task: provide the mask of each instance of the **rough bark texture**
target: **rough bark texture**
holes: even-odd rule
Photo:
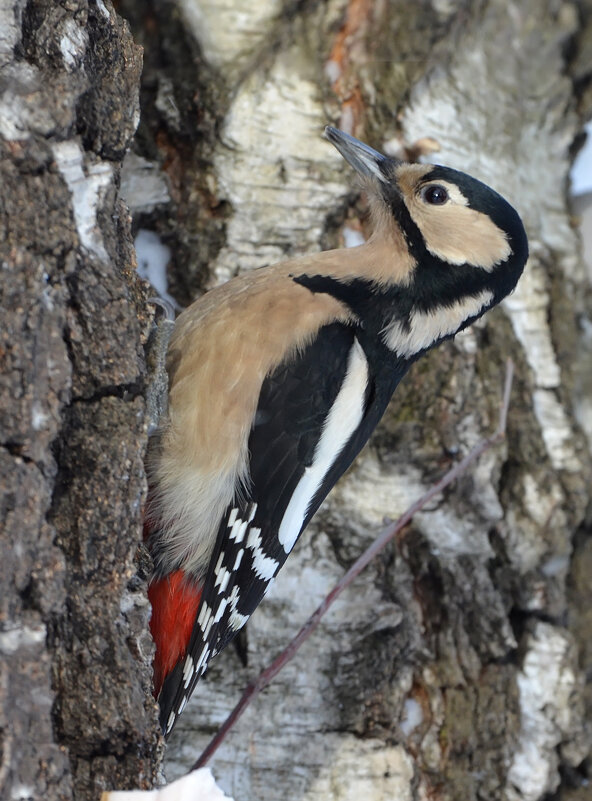
[[[418,364],[398,392],[370,446],[328,500],[247,629],[247,667],[231,647],[216,659],[172,737],[165,768],[169,778],[185,772],[230,709],[247,679],[274,656],[369,540],[385,515],[393,517],[496,423],[505,356],[512,355],[517,367],[508,440],[428,511],[347,592],[301,652],[243,718],[212,763],[221,785],[236,801],[406,799],[585,801],[590,767],[591,638],[590,453],[591,296],[568,206],[566,176],[582,119],[592,113],[592,7],[589,0],[483,0],[477,3],[458,0],[252,0],[119,0],[117,7],[146,51],[140,96],[143,118],[124,172],[124,193],[138,225],[156,230],[173,250],[172,290],[182,305],[219,280],[293,254],[342,244],[364,228],[364,205],[341,158],[319,136],[328,121],[389,150],[431,136],[441,148],[431,159],[471,172],[509,196],[527,223],[533,256],[514,296],[484,321]],[[6,0],[0,4],[0,360],[0,511],[2,547],[0,613],[0,787],[3,798],[97,799],[103,787],[148,787],[156,778],[160,753],[150,689],[145,557],[137,552],[145,486],[142,462],[146,442],[143,345],[148,327],[143,295],[134,279],[128,215],[117,195],[121,160],[137,126],[140,52],[107,0]]]
[[[203,289],[234,274],[299,253],[342,243],[363,227],[364,206],[341,159],[319,136],[328,121],[389,150],[431,136],[441,148],[431,159],[468,171],[502,191],[520,209],[529,230],[532,256],[519,288],[503,308],[417,365],[398,393],[370,446],[332,494],[247,629],[247,668],[232,648],[216,659],[171,739],[165,770],[171,778],[187,769],[236,700],[246,680],[279,651],[387,516],[395,517],[455,459],[495,425],[505,359],[510,354],[517,366],[508,440],[432,508],[418,516],[394,547],[359,579],[288,668],[246,714],[212,763],[222,787],[237,799],[498,799],[585,798],[589,748],[586,714],[591,702],[583,681],[590,668],[587,568],[591,560],[585,511],[590,500],[590,447],[576,419],[591,432],[583,411],[591,350],[583,335],[590,316],[590,293],[568,207],[566,178],[581,120],[590,113],[591,9],[587,2],[484,0],[480,2],[333,0],[315,2],[184,0],[138,4],[122,0],[118,6],[145,47],[142,123],[136,145],[138,153],[162,168],[168,181],[171,202],[149,205],[131,191],[139,225],[157,230],[174,249],[173,290],[183,305]]]
[[[98,799],[102,788],[150,786],[157,771],[158,740],[150,684],[151,641],[147,632],[148,607],[145,595],[145,576],[136,558],[145,485],[143,458],[145,444],[142,341],[147,327],[144,299],[135,279],[128,211],[118,198],[120,163],[137,126],[141,52],[108,0],[30,0],[8,0],[0,5],[0,506],[0,797],[8,799]]]

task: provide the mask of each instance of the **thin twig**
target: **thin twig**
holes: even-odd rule
[[[375,540],[355,562],[331,591],[289,644],[259,676],[249,683],[239,701],[193,766],[191,770],[196,770],[206,764],[249,704],[274,678],[316,629],[324,615],[343,591],[387,544],[410,522],[414,515],[426,506],[432,499],[464,473],[470,465],[484,453],[503,439],[505,435],[514,368],[512,360],[508,358],[506,368],[505,381],[498,426],[493,434],[480,442],[459,462],[455,465],[435,484],[414,503],[410,506],[400,518],[383,529]]]

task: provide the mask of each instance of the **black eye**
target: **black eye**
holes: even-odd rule
[[[421,189],[421,198],[427,203],[434,205],[444,205],[449,199],[449,195],[447,190],[442,185],[430,185]]]

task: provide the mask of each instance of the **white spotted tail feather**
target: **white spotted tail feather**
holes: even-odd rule
[[[251,525],[257,509],[256,503],[249,503],[245,508],[231,507],[224,523],[225,533],[219,538],[220,548],[212,557],[216,562],[205,583],[196,623],[185,657],[167,678],[159,696],[160,710],[171,710],[160,717],[165,734],[169,734],[177,718],[181,714],[199,679],[207,669],[210,659],[220,651],[226,643],[248,620],[249,615],[239,613],[237,609],[239,601],[239,585],[236,580],[239,575],[242,562],[250,559],[253,564],[259,566],[263,560],[266,568],[261,580],[265,582],[264,593],[279,569],[279,563],[263,554],[260,547],[260,529]],[[178,671],[182,671],[181,681],[176,680]],[[167,695],[172,689],[171,698],[167,700]]]
[[[259,474],[256,460],[253,464],[253,490],[265,480],[267,490],[262,510],[255,501],[230,506],[218,536],[216,549],[212,554],[196,622],[185,657],[165,680],[159,699],[165,733],[169,733],[211,658],[217,654],[246,622],[264,596],[316,507],[314,500],[331,468],[362,420],[368,383],[368,364],[362,349],[350,333],[345,337],[350,350],[339,357],[337,367],[341,375],[341,386],[330,394],[330,405],[322,410],[312,440],[308,413],[303,421],[306,430],[299,431],[297,412],[290,419],[296,426],[292,432],[266,412],[268,400],[265,387],[271,387],[270,393],[274,396],[273,375],[262,390],[259,406],[263,422],[254,427],[250,440],[250,447],[260,449],[259,442],[264,441],[272,465],[283,457],[289,468],[287,475],[276,469],[275,474],[282,476],[278,484],[274,480],[274,470],[264,477]],[[291,382],[284,377],[278,385],[292,387],[293,395],[297,395],[298,372],[290,363],[282,369],[293,374]],[[331,340],[331,348],[344,336],[339,330]],[[300,390],[301,398],[306,396],[307,387]],[[306,354],[300,357],[307,363]]]

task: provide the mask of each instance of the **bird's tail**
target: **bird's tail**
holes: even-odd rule
[[[150,628],[156,647],[154,663],[154,696],[158,697],[164,680],[177,663],[186,653],[197,614],[203,588],[196,584],[192,578],[188,580],[183,570],[178,570],[161,578],[153,579],[148,590],[148,595],[152,608]]]

